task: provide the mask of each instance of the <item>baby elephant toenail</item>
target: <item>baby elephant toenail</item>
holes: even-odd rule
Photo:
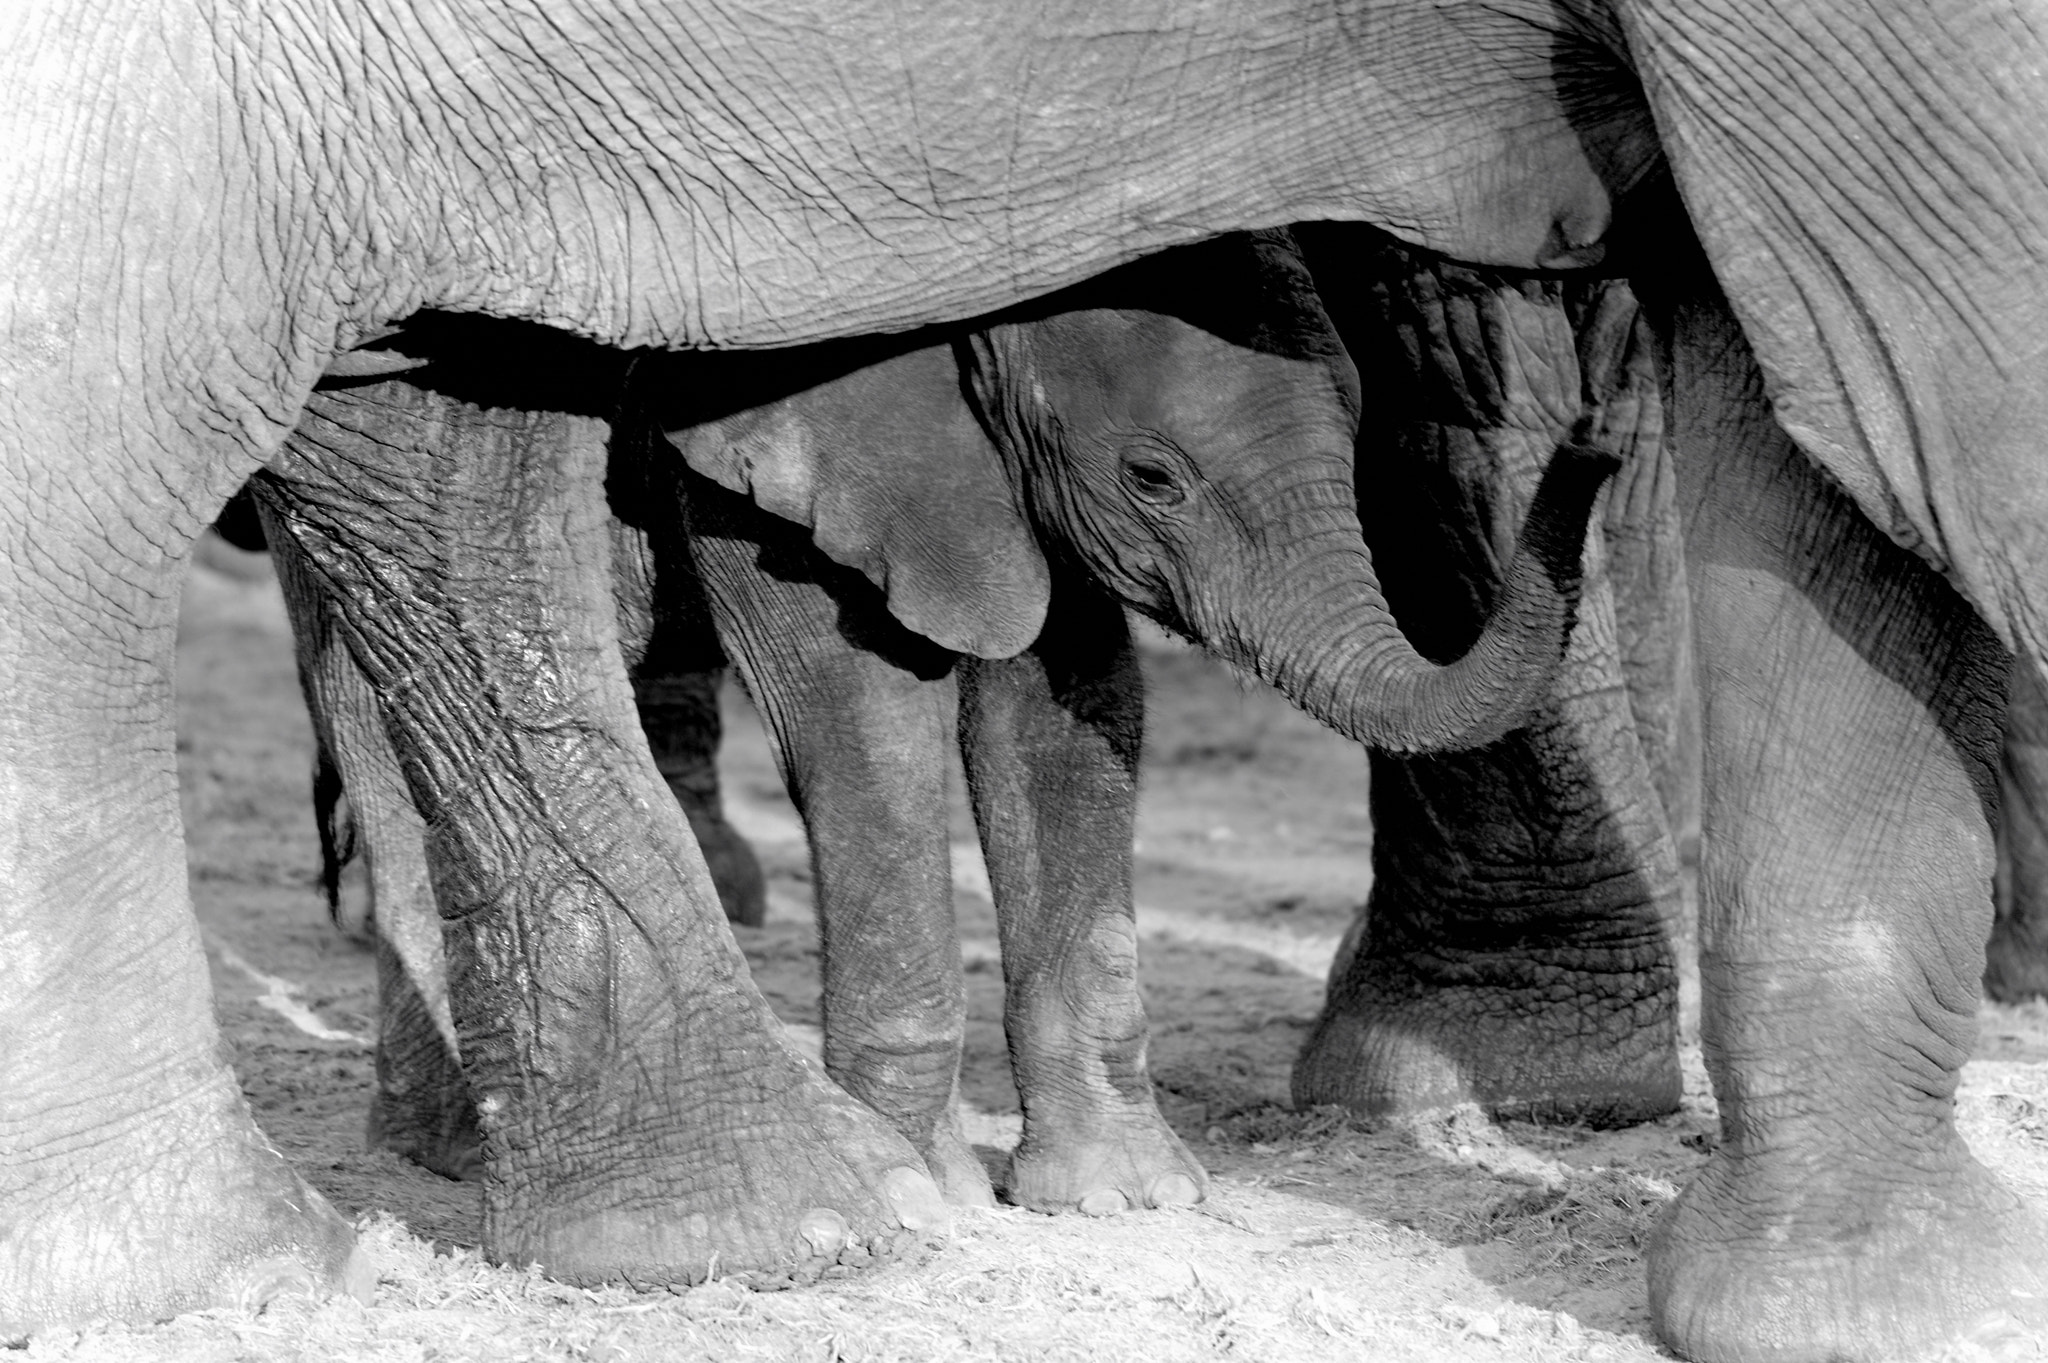
[[[1093,1191],[1079,1200],[1078,1208],[1084,1215],[1100,1217],[1120,1214],[1128,1209],[1128,1201],[1121,1192],[1113,1189]]]
[[[1202,1200],[1203,1194],[1195,1180],[1185,1174],[1175,1173],[1162,1176],[1154,1182],[1150,1190],[1149,1203],[1154,1207],[1195,1204]]]
[[[848,1224],[842,1215],[829,1209],[811,1209],[800,1218],[798,1228],[815,1256],[836,1256],[848,1239]]]
[[[882,1188],[890,1208],[899,1223],[908,1230],[942,1229],[950,1222],[950,1214],[936,1184],[923,1170],[899,1165],[883,1175]]]

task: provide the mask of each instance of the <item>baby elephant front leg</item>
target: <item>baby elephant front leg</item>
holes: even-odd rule
[[[1025,1123],[1006,1189],[1010,1201],[1045,1210],[1074,1207],[1093,1215],[1202,1200],[1207,1174],[1158,1112],[1146,1066],[1147,1028],[1136,980],[1136,937],[1131,877],[1138,760],[1143,720],[1142,680],[1121,606],[1086,583],[1058,585],[1045,631],[1033,648],[1013,659],[963,661],[960,728],[962,751],[997,908],[1007,989],[1005,1022]]]

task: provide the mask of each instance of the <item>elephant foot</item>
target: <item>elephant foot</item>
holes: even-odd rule
[[[700,799],[678,790],[678,799],[711,874],[712,881],[728,922],[756,928],[765,922],[767,910],[765,876],[753,848],[718,810],[706,806]]]
[[[1077,1210],[1088,1215],[1111,1215],[1130,1210],[1195,1204],[1207,1197],[1207,1172],[1162,1118],[1148,1091],[1141,1099],[1080,1114],[1047,1113],[1027,1100],[1025,1131],[1013,1155],[1003,1194],[1012,1204],[1044,1212]]]
[[[0,1213],[0,1341],[15,1343],[49,1329],[77,1330],[109,1322],[145,1323],[216,1306],[252,1310],[282,1295],[346,1293],[367,1304],[375,1294],[376,1270],[356,1247],[348,1225],[257,1132],[230,1077],[224,1072],[173,1103],[149,1109],[121,1130],[78,1132],[67,1140],[35,1143],[64,1153],[8,1164]]]
[[[2048,1329],[2048,1221],[1954,1143],[1952,1150],[1911,1167],[1803,1158],[1764,1172],[1766,1158],[1730,1159],[1725,1146],[1661,1218],[1646,1252],[1651,1313],[1661,1339],[1680,1355],[1704,1363],[1782,1363],[2005,1355],[2000,1348],[2037,1339]]]
[[[789,1286],[886,1261],[922,1255],[950,1226],[950,1213],[941,1193],[908,1141],[777,1041],[765,1057],[719,1056],[733,1065],[629,1110],[609,1142],[621,1155],[563,1159],[563,1147],[528,1148],[515,1160],[497,1148],[518,1143],[516,1132],[487,1142],[491,1175],[485,1189],[484,1245],[491,1258],[512,1265],[539,1264],[550,1277],[572,1283],[623,1282],[643,1289],[726,1277],[764,1290]]]
[[[905,1044],[893,1054],[872,1047],[857,1049],[844,1045],[841,1038],[828,1039],[828,1074],[850,1094],[893,1126],[920,1155],[948,1205],[992,1208],[997,1200],[987,1171],[966,1140],[960,1125],[956,1079],[959,1062],[959,1037],[943,1033],[935,1041],[908,1029],[899,1035]]]
[[[1337,1104],[1368,1116],[1391,1116],[1477,1104],[1497,1118],[1583,1123],[1606,1127],[1641,1122],[1676,1110],[1681,1098],[1675,986],[1634,994],[1611,979],[1568,982],[1552,992],[1453,986],[1427,992],[1376,988],[1363,962],[1334,988],[1295,1065],[1291,1089],[1297,1105]]]
[[[446,1101],[426,1104],[396,1099],[389,1092],[378,1092],[372,1096],[366,1122],[366,1148],[388,1150],[445,1178],[460,1181],[482,1181],[485,1167],[475,1109],[465,1090]]]
[[[927,1142],[915,1142],[946,1202],[953,1206],[990,1207],[997,1205],[991,1178],[961,1132],[955,1104],[948,1103],[945,1114]]]
[[[2036,998],[2048,998],[2048,949],[2017,927],[2011,918],[2000,918],[1995,922],[1988,946],[1983,982],[1986,995],[1995,1001],[2012,1004],[2023,1003]]]

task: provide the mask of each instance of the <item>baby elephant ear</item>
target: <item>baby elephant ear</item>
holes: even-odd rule
[[[747,410],[666,432],[691,467],[724,486],[750,496],[762,509],[810,528],[816,546],[833,561],[860,571],[884,591],[890,612],[907,627],[950,649],[986,658],[1010,657],[1032,644],[1043,626],[1050,593],[1050,572],[997,454],[965,399],[952,350],[944,345],[909,351]]]

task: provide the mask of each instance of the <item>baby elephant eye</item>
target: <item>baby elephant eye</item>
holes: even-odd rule
[[[1154,454],[1126,454],[1122,462],[1122,475],[1126,487],[1139,498],[1155,505],[1170,506],[1185,500],[1188,491],[1180,471]]]

